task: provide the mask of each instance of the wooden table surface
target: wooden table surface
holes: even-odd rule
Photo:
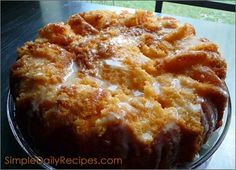
[[[17,168],[17,166],[7,166],[4,164],[5,156],[21,157],[25,157],[27,156],[17,143],[13,136],[7,121],[6,110],[6,105],[7,93],[9,89],[9,69],[16,59],[16,48],[22,45],[27,41],[32,40],[36,37],[38,29],[50,22],[65,21],[69,16],[75,13],[98,9],[119,10],[123,8],[106,6],[76,1],[39,1],[34,1],[32,2],[2,2],[1,37],[2,37],[1,48],[1,153],[2,151],[1,162],[2,168]],[[232,118],[229,130],[225,139],[218,150],[214,154],[207,168],[231,169],[235,169],[235,25],[229,25],[181,17],[176,17],[182,22],[187,22],[191,24],[196,28],[197,34],[200,37],[206,37],[219,45],[222,55],[226,60],[228,67],[226,82],[230,92],[232,104]],[[37,166],[25,166],[22,168],[37,168]]]

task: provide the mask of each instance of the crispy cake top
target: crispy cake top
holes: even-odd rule
[[[49,131],[62,125],[71,125],[77,133],[84,136],[94,134],[102,136],[108,127],[113,126],[126,127],[136,140],[143,144],[148,148],[160,132],[183,128],[202,137],[200,141],[203,141],[208,132],[220,125],[226,101],[226,94],[223,82],[226,72],[226,64],[219,54],[217,45],[204,38],[196,38],[194,28],[188,24],[181,24],[172,17],[159,17],[150,12],[138,11],[131,13],[124,11],[117,13],[109,11],[92,11],[73,15],[66,22],[48,24],[39,31],[39,35],[34,42],[26,42],[23,47],[18,49],[18,59],[12,70],[12,78],[14,82],[14,89],[16,96],[16,102],[18,106],[28,103],[32,111],[45,121]],[[202,106],[206,103],[212,107],[216,108],[217,117],[213,117],[211,121]]]

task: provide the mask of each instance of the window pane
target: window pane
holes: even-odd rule
[[[115,1],[115,5],[118,6],[130,8],[139,9],[149,10],[150,11],[154,11],[155,7],[155,1]]]
[[[187,5],[173,3],[167,2],[163,2],[163,6],[162,13],[170,14],[180,16],[184,16],[193,18],[198,19],[202,19],[217,22],[229,24],[235,24],[235,13],[226,11],[212,9],[206,8],[198,7]],[[138,9],[142,9],[152,11],[156,10],[155,9],[155,4],[156,2],[154,0],[150,1],[146,0],[142,1],[138,0],[134,1],[116,0],[85,0],[85,1],[94,3],[107,5],[124,7]],[[235,1],[220,1],[226,3],[235,4]]]
[[[124,7],[128,8],[141,9],[152,11],[154,11],[155,7],[155,2],[154,0],[152,1],[146,1],[148,0],[140,1],[141,0],[133,1],[116,0],[111,1],[113,0],[106,0],[108,1],[102,0],[104,1],[100,0],[101,1],[97,0],[87,0],[87,2],[90,2],[99,4],[110,5]]]
[[[198,19],[202,19],[217,22],[229,24],[235,24],[235,13],[233,12],[212,9],[199,7],[187,5],[172,3],[168,2],[164,2],[162,12],[168,14],[176,15],[180,16],[184,16],[193,18]]]

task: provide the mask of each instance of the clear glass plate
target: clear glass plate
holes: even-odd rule
[[[228,100],[223,119],[223,125],[217,130],[216,130],[208,140],[206,144],[204,144],[198,154],[193,161],[183,167],[177,167],[180,168],[188,168],[192,169],[199,168],[205,168],[209,162],[211,157],[214,153],[219,147],[223,141],[227,133],[230,124],[231,114],[231,102],[227,86],[226,85],[228,96]],[[37,153],[36,149],[33,148],[25,139],[18,125],[16,120],[15,109],[15,105],[12,97],[9,90],[8,94],[7,103],[7,115],[9,124],[13,134],[18,143],[29,156],[34,159],[38,162],[41,162],[39,165],[43,168],[50,169],[54,169],[54,167],[46,163],[42,163],[42,158]]]

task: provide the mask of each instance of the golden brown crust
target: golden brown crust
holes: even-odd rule
[[[205,39],[196,37],[194,28],[188,24],[182,25],[172,17],[158,17],[149,12],[143,11],[137,11],[133,14],[126,11],[118,13],[107,11],[92,11],[73,15],[64,23],[56,23],[48,24],[39,31],[39,37],[33,42],[28,42],[22,47],[18,49],[18,58],[11,72],[11,86],[16,102],[18,116],[20,121],[30,125],[32,133],[36,140],[47,152],[56,153],[74,152],[97,157],[98,153],[104,156],[108,155],[119,156],[124,159],[124,167],[142,167],[141,163],[146,167],[166,168],[191,161],[199,150],[202,144],[216,128],[220,126],[227,98],[223,81],[226,74],[226,63],[220,56],[217,45]],[[60,131],[64,131],[71,140],[65,142],[60,136]],[[60,148],[68,143],[65,149]],[[30,113],[30,117],[26,116]]]

